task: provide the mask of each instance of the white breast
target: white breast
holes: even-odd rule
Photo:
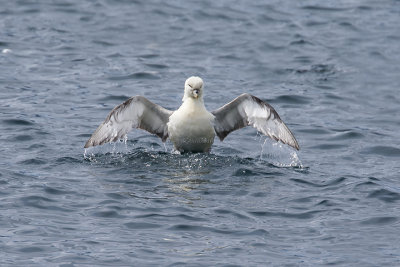
[[[177,110],[169,117],[168,128],[169,137],[177,150],[183,152],[206,152],[210,150],[214,140],[215,134],[213,124],[214,116],[206,110],[202,102],[189,99],[185,101],[179,109]]]

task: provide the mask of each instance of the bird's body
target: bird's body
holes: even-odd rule
[[[105,120],[97,129],[86,143],[85,148],[119,140],[123,137],[133,128],[140,128],[157,135],[164,141],[169,138],[178,152],[210,152],[216,134],[222,141],[230,132],[249,125],[254,127],[259,131],[275,140],[280,141],[298,149],[298,144],[294,136],[280,118],[277,112],[268,104],[258,98],[248,94],[243,94],[217,110],[210,112],[205,108],[203,97],[203,80],[198,77],[191,77],[185,81],[185,91],[182,105],[175,111],[170,111],[152,102],[141,96],[132,97],[112,110]]]
[[[177,110],[171,115],[167,124],[168,127],[169,137],[171,141],[174,145],[175,149],[182,152],[186,151],[197,152],[209,152],[214,141],[215,133],[214,126],[213,128],[214,116],[206,110],[203,101],[198,101],[191,99],[186,99],[179,109]]]

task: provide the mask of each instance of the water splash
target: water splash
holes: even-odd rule
[[[178,162],[178,168],[183,168],[194,171],[202,170],[204,166],[209,165],[213,161],[209,159],[214,157],[231,158],[232,155],[222,154],[213,152],[209,153],[190,153],[182,154],[178,151],[174,149],[170,143],[162,143],[162,146],[155,148],[153,143],[143,143],[143,146],[136,147],[137,143],[133,141],[129,142],[126,136],[120,141],[111,143],[100,146],[92,147],[84,150],[84,159],[93,163],[99,163],[99,161],[113,162],[116,164],[128,161],[137,162],[132,158],[143,157],[140,161],[146,168],[156,165],[164,160],[173,160]],[[270,164],[277,167],[292,167],[304,169],[304,167],[296,151],[290,147],[280,142],[276,142],[258,133],[255,138],[261,145],[260,151],[254,151],[244,158],[257,159],[262,162]],[[243,157],[238,157],[243,159]]]
[[[302,163],[298,156],[297,152],[287,145],[280,142],[275,142],[269,139],[270,138],[265,138],[261,145],[260,157],[259,158],[261,161],[266,160],[270,162],[274,165],[280,167],[291,167],[304,168]]]
[[[165,142],[163,142],[164,150],[167,154],[168,150]]]
[[[90,150],[85,148],[84,151],[84,160],[86,160],[92,162],[96,162],[95,154],[93,153],[88,153],[88,150]]]
[[[117,157],[122,159],[125,155],[129,154],[129,148],[127,142],[127,137],[125,137],[121,140],[116,142],[107,143],[107,144],[101,146],[91,147],[84,149],[84,153],[83,155],[84,159],[88,161],[93,163],[97,163],[98,162],[97,158],[101,155],[105,155],[108,154],[112,156],[113,157]]]

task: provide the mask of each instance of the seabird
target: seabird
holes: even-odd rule
[[[151,102],[143,96],[134,96],[114,108],[85,144],[85,148],[104,144],[110,142],[114,142],[126,137],[127,133],[133,128],[140,128],[158,136],[165,142],[169,138],[178,152],[209,152],[214,141],[216,134],[221,141],[232,131],[251,125],[263,134],[299,150],[299,146],[294,136],[271,105],[252,95],[245,93],[218,109],[210,112],[205,108],[203,97],[203,80],[199,77],[190,77],[185,81],[183,102],[179,109],[171,111]]]

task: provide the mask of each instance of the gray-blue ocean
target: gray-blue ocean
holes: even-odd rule
[[[97,0],[83,1],[61,0],[1,1],[0,13],[0,266],[376,266],[400,266],[400,0],[333,1],[187,1]],[[164,144],[158,137],[141,130],[131,131],[127,141],[84,150],[83,145],[112,108],[134,95],[142,95],[172,111],[180,106],[185,79],[193,75],[201,76],[205,83],[205,104],[211,112],[246,91],[271,104],[299,141],[300,152],[264,137],[249,127],[232,133],[222,142],[216,140],[210,154],[176,154],[170,142]]]

